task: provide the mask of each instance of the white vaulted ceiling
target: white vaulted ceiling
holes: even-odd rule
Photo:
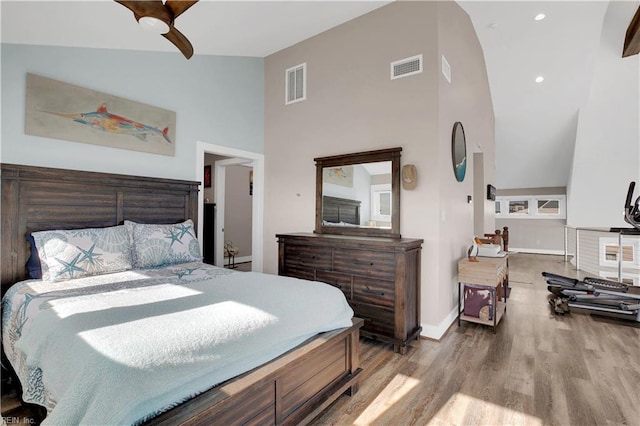
[[[554,1],[542,2],[508,1],[486,2],[462,1],[461,5],[471,18],[484,51],[494,107],[496,135],[496,187],[504,188],[567,186],[573,155],[579,109],[588,99],[597,54],[600,42],[603,20],[609,1]],[[540,12],[546,15],[543,20],[534,19]],[[545,78],[540,84],[535,81],[539,75]],[[621,28],[624,33],[631,17]]]
[[[608,1],[459,1],[460,6],[470,15],[484,52],[496,119],[496,187],[501,188],[567,186],[572,158],[579,109],[587,100]],[[197,55],[223,55],[264,57],[389,3],[389,1],[201,1],[176,20],[175,26],[189,38]],[[130,11],[110,0],[94,1],[3,1],[1,2],[2,42],[47,45],[176,52],[175,47],[162,37],[146,32],[138,27]],[[639,2],[632,1],[629,15],[620,17],[620,30],[623,35]],[[539,13],[546,13],[546,18],[537,22],[533,19]],[[544,76],[543,83],[535,83],[535,77]]]
[[[187,37],[194,47],[195,54],[264,57],[384,5],[389,1],[355,1],[351,2],[333,1],[229,1],[201,0],[176,19],[175,27]],[[140,28],[137,24],[131,11],[111,0],[41,1],[2,1],[2,42],[65,46],[176,52],[175,47],[164,38]]]

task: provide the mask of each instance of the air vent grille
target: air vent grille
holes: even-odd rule
[[[296,102],[302,101],[306,99],[306,62],[286,70],[285,95],[285,104],[287,105]]]
[[[443,75],[450,84],[451,82],[451,69],[450,65],[444,55],[441,56],[442,62],[441,71]]]
[[[421,73],[423,69],[423,58],[422,54],[396,61],[391,63],[391,80],[395,79],[405,77],[416,74]]]

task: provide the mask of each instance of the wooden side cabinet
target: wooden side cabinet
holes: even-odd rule
[[[461,259],[458,263],[458,327],[462,320],[492,326],[495,334],[496,327],[506,312],[508,288],[508,257],[499,258],[477,257],[477,261],[473,262],[466,258]]]
[[[278,234],[279,252],[279,275],[288,276],[324,282],[341,289],[357,317],[365,319],[360,335],[393,344],[395,351],[404,354],[408,343],[412,340],[418,338],[421,331],[420,318],[420,259],[422,240],[417,239],[347,236],[299,233],[301,234]]]

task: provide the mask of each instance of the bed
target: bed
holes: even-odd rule
[[[263,274],[235,272],[195,262],[175,263],[166,268],[135,268],[53,282],[51,288],[43,281],[28,280],[25,264],[30,255],[30,246],[25,237],[29,233],[40,239],[50,230],[73,230],[93,228],[123,228],[125,222],[158,229],[160,223],[183,224],[196,217],[198,183],[191,182],[2,164],[1,168],[2,192],[2,294],[18,297],[17,306],[25,306],[25,299],[36,300],[32,311],[44,311],[24,326],[35,330],[20,349],[37,348],[37,336],[54,337],[43,348],[69,340],[53,322],[57,320],[73,324],[71,336],[83,334],[87,318],[101,325],[90,330],[109,330],[109,339],[122,339],[124,348],[137,344],[140,339],[135,337],[129,323],[141,324],[150,321],[150,316],[128,309],[139,300],[150,300],[162,319],[176,312],[178,317],[158,328],[168,330],[177,341],[190,327],[178,332],[175,328],[194,317],[203,324],[213,316],[208,306],[219,301],[206,299],[210,288],[221,290],[238,289],[248,300],[238,299],[240,305],[253,307],[259,287],[267,287],[277,294],[307,285],[323,293],[327,286],[311,282],[282,282],[280,277]],[[273,346],[267,358],[244,362],[245,366],[224,367],[228,377],[209,372],[206,341],[224,338],[210,338],[206,331],[194,331],[200,358],[194,362],[183,362],[164,376],[154,374],[152,379],[172,385],[135,404],[146,408],[144,412],[122,408],[124,423],[164,424],[235,423],[298,424],[310,421],[340,395],[357,391],[360,371],[358,337],[361,320],[347,317],[342,313],[318,327],[329,327],[318,334],[313,329],[301,330],[284,345],[259,330],[237,347],[218,346],[216,351],[228,351],[233,359],[260,352],[255,345],[261,340]],[[134,377],[122,357],[126,351],[109,352],[108,340],[85,334],[81,343],[97,354],[101,370],[109,370],[114,365],[99,358],[113,358],[118,364],[115,375],[104,382]],[[146,384],[141,380],[134,386],[105,386],[106,392],[92,399],[90,404],[111,405],[110,397],[136,389],[131,399],[144,389],[156,390],[157,383]],[[41,373],[69,377],[73,372],[58,370],[52,358],[42,354],[42,363],[50,366]],[[158,350],[147,351],[152,358],[160,358],[165,368],[172,358],[158,343]],[[45,391],[41,405],[50,405],[59,393]],[[3,309],[3,342],[7,333],[4,319],[19,308]],[[104,311],[101,317],[83,317],[86,311]],[[68,274],[73,268],[67,267],[48,275]],[[328,295],[325,307],[340,305]],[[187,309],[176,303],[176,299],[191,301]],[[325,295],[307,295],[302,298],[321,300]],[[132,315],[133,321],[107,322]],[[120,421],[113,411],[105,422]],[[76,407],[75,398],[60,402]],[[56,379],[53,387],[60,387],[64,380]],[[298,310],[305,312],[309,308],[297,303]],[[225,322],[228,314],[211,321]],[[252,310],[270,312],[270,308],[260,307]],[[243,312],[242,318],[250,316],[246,312],[234,309],[229,312]],[[9,354],[17,365],[15,349]],[[137,358],[144,350],[134,350]],[[151,290],[157,287],[163,290],[159,293]],[[91,411],[80,408],[80,414]],[[269,322],[259,318],[253,322]]]

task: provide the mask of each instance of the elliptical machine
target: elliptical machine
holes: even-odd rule
[[[557,314],[563,314],[573,308],[582,309],[591,313],[633,320],[640,322],[640,287],[629,286],[623,283],[591,277],[587,277],[582,280],[574,279],[560,275],[546,272],[541,272],[548,284],[547,289],[557,297],[549,299],[549,302]]]
[[[633,204],[632,203],[633,194],[635,186],[635,182],[631,181],[629,186],[625,204],[625,209],[624,220],[635,228],[640,232],[640,194]]]
[[[623,283],[592,277],[587,277],[582,280],[575,279],[552,273],[541,272],[548,284],[547,290],[557,297],[550,298],[549,302],[557,314],[563,314],[573,308],[581,309],[591,313],[632,320],[640,322],[640,287],[630,286]],[[624,220],[635,228],[613,228],[610,230],[626,234],[640,234],[640,196],[632,203],[635,184],[632,180],[629,186],[625,203]]]

